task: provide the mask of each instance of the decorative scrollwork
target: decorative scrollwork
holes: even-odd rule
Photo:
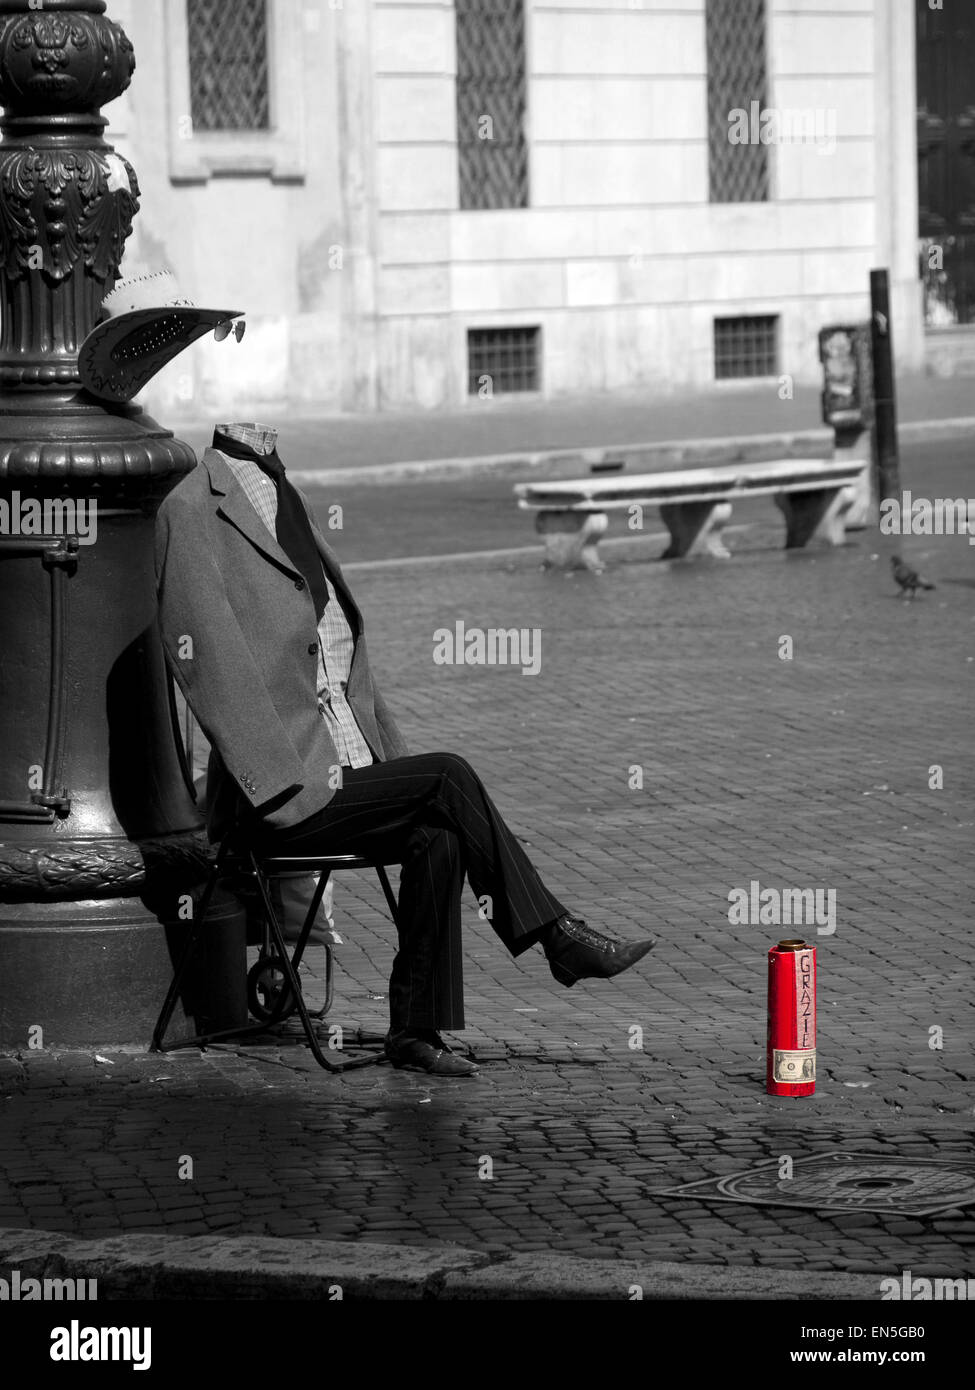
[[[129,85],[135,65],[133,46],[119,26],[79,0],[75,8],[63,14],[36,9],[4,18],[0,28],[0,102],[15,114],[24,115],[69,110],[94,110],[121,94]]]
[[[70,40],[75,49],[86,49],[90,43],[90,35],[79,23],[54,15],[43,15],[37,14],[29,25],[20,25],[12,36],[12,44],[15,49],[36,48],[32,61],[37,70],[53,74],[67,67],[69,59],[66,51]]]
[[[39,230],[32,204],[35,189],[34,168],[35,155],[33,150],[21,150],[0,161],[0,242],[4,255],[3,267],[10,279],[25,273],[29,266],[32,248],[38,244]]]
[[[137,893],[145,881],[145,866],[140,853],[133,844],[121,841],[91,841],[62,842],[42,847],[21,846],[10,843],[0,845],[0,901],[57,900],[127,896]]]
[[[135,843],[118,839],[59,841],[41,846],[19,845],[12,842],[0,843],[0,902],[100,899],[137,895],[155,880],[163,879],[170,891],[195,885],[206,873],[212,853],[203,832],[194,831]]]
[[[4,268],[9,279],[13,280],[40,268],[55,282],[65,279],[80,260],[98,281],[106,282],[116,274],[138,205],[139,185],[132,166],[116,154],[79,150],[40,150],[28,147],[13,150],[0,164],[0,232],[5,253]]]
[[[102,282],[114,279],[123,255],[125,242],[132,230],[132,221],[139,208],[140,189],[135,171],[129,162],[119,155],[113,153],[102,158],[108,167],[108,186],[84,203],[78,227],[78,241],[85,266]],[[127,189],[122,182],[122,178],[128,182]]]

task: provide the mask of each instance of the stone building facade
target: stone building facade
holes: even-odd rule
[[[555,395],[616,390],[664,391],[714,382],[818,377],[817,332],[825,323],[865,318],[871,266],[890,267],[898,362],[919,368],[926,352],[922,282],[919,278],[915,57],[918,0],[233,0],[112,0],[110,10],[132,37],[139,65],[130,92],[110,109],[110,137],[139,172],[143,205],[123,271],[171,267],[186,294],[203,304],[247,310],[248,336],[234,350],[205,341],[167,368],[145,396],[164,417],[291,406],[321,412],[456,407],[510,390]]]

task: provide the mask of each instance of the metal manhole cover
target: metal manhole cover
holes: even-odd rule
[[[871,1211],[924,1217],[975,1203],[975,1164],[961,1160],[933,1160],[880,1157],[876,1155],[834,1151],[794,1160],[792,1178],[781,1178],[778,1158],[735,1174],[701,1180],[668,1189],[657,1189],[654,1196],[685,1196],[698,1199],[809,1208],[824,1211]]]

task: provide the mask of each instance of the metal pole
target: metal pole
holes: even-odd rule
[[[101,107],[125,91],[135,66],[132,45],[105,13],[105,0],[0,0],[0,496],[10,516],[25,503],[91,505],[99,523],[85,543],[63,537],[0,535],[0,1047],[147,1041],[171,968],[163,922],[177,928],[177,896],[205,873],[206,846],[173,739],[163,654],[155,626],[153,515],[161,497],[196,465],[193,450],[134,406],[108,408],[81,390],[77,353],[113,284],[140,197],[135,172],[105,141]]]
[[[877,497],[882,499],[900,494],[899,462],[896,421],[896,391],[894,374],[889,299],[889,278],[887,269],[873,269],[870,274],[871,319],[877,482]]]

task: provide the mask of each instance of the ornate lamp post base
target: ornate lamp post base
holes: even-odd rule
[[[99,107],[125,90],[135,66],[131,45],[121,29],[104,16],[105,0],[0,0],[0,318],[0,1047],[26,1047],[29,1028],[42,1026],[45,1045],[147,1041],[172,967],[163,923],[181,920],[207,850],[176,737],[164,660],[155,627],[154,515],[160,499],[197,462],[191,449],[135,407],[106,408],[79,388],[77,354],[115,277],[140,194],[133,169],[105,143]]]

